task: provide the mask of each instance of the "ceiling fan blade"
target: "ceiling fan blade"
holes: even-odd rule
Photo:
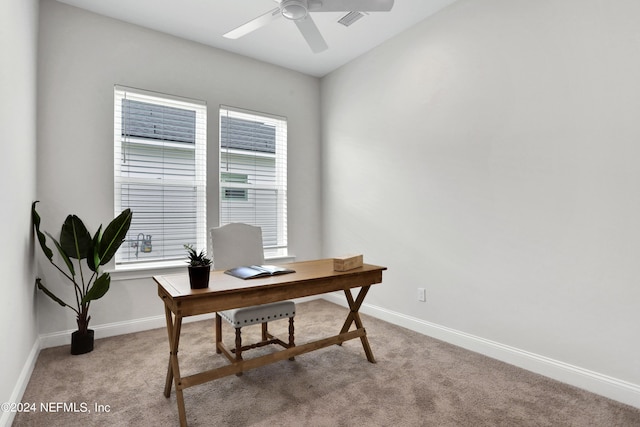
[[[365,12],[390,11],[394,4],[394,0],[308,0],[308,10],[311,12],[343,12],[356,11]]]
[[[313,52],[316,53],[322,52],[328,48],[327,44],[316,25],[310,16],[308,16],[303,19],[298,20],[294,21],[296,25],[300,31],[310,47]]]
[[[236,28],[224,34],[223,37],[230,39],[236,39],[248,34],[270,23],[281,16],[280,8],[278,7]]]

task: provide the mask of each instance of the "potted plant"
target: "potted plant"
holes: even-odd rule
[[[71,354],[83,354],[93,350],[94,336],[94,331],[88,328],[90,319],[89,312],[91,301],[99,299],[106,294],[110,285],[110,274],[105,272],[100,273],[98,268],[109,262],[123,242],[130,226],[132,214],[129,208],[125,210],[108,224],[102,233],[102,224],[92,237],[80,218],[75,215],[68,215],[62,226],[58,241],[50,233],[40,231],[40,217],[36,210],[37,201],[32,203],[32,215],[33,225],[39,244],[50,263],[65,277],[73,284],[75,295],[75,305],[71,305],[54,295],[42,282],[42,278],[36,278],[36,286],[57,303],[74,311],[76,315],[78,330],[72,333]],[[60,257],[64,262],[66,270],[60,267],[53,259],[53,250],[47,246],[46,235],[52,240]],[[82,260],[86,260],[87,265],[91,273],[87,281],[82,266]]]
[[[189,264],[188,268],[190,283],[190,287],[193,289],[200,289],[208,287],[211,263],[212,263],[211,259],[206,257],[204,250],[198,252],[190,245],[183,245],[187,251],[189,259]]]

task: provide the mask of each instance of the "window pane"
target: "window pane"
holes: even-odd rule
[[[266,256],[273,255],[286,255],[287,249],[286,202],[287,126],[286,119],[242,110],[223,107],[220,111],[220,225],[235,222],[248,223],[262,228]]]
[[[261,152],[276,153],[276,126],[259,121],[243,119],[227,115],[221,116],[221,128],[226,129],[221,134],[221,147]]]
[[[196,115],[195,111],[146,102],[142,102],[129,99],[122,99],[122,135],[127,136],[163,140],[195,143],[195,127]]]
[[[133,213],[131,226],[125,242],[116,255],[116,267],[120,265],[153,261],[166,261],[187,259],[183,244],[189,244],[204,249],[206,240],[205,204],[206,162],[206,106],[200,103],[129,89],[117,87],[115,91],[114,163],[116,212],[129,207]]]
[[[160,184],[132,184],[123,183],[121,187],[122,201],[123,206],[130,207],[136,218],[132,220],[127,243],[123,245],[119,257],[122,262],[149,261],[184,259],[186,254],[182,244],[186,242],[197,243],[197,219],[198,215],[197,196],[197,188],[192,186],[168,186]],[[149,251],[142,251],[140,240],[147,240],[153,242],[153,248]]]
[[[225,224],[235,222],[240,222],[262,227],[264,246],[278,246],[278,234],[277,230],[279,221],[278,215],[279,215],[277,191],[268,189],[248,189],[244,191],[247,196],[246,200],[230,199],[223,199],[221,202],[221,213],[220,220],[221,224]]]

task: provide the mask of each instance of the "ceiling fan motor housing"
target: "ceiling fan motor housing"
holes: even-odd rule
[[[288,19],[296,21],[297,20],[304,19],[308,14],[308,8],[306,0],[283,0],[280,5],[281,12],[284,17]]]

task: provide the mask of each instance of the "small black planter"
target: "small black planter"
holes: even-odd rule
[[[71,355],[78,355],[87,353],[92,351],[94,347],[94,330],[88,329],[86,334],[80,334],[80,331],[76,331],[72,333],[71,350]]]
[[[209,283],[210,270],[210,266],[190,266],[188,267],[190,282],[190,287],[193,289],[200,289],[207,288]]]

